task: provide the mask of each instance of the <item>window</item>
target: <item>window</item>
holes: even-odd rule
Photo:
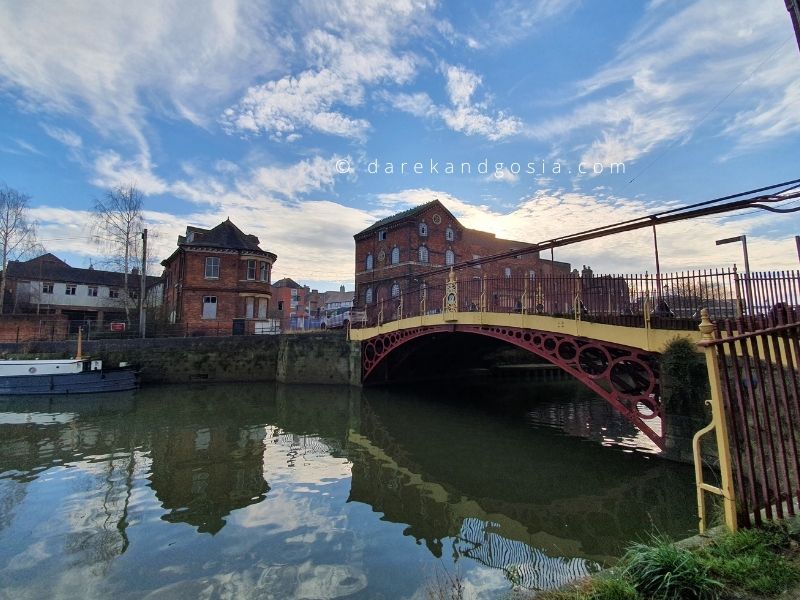
[[[448,226],[445,233],[446,241],[454,241],[454,231],[452,228]]]
[[[418,250],[419,257],[419,261],[423,263],[427,263],[429,260],[429,253],[427,247],[423,246],[420,246]]]
[[[391,291],[391,296],[394,298],[399,297],[400,293],[400,288],[399,284],[395,282],[395,283],[392,284]]]
[[[366,270],[369,271],[373,269],[374,265],[373,257],[371,253],[369,253],[366,258]]]
[[[204,296],[203,300],[202,319],[216,319],[217,311],[217,296]]]
[[[536,274],[535,270],[530,270],[529,273],[529,277],[531,281],[534,281],[536,276]]]
[[[263,319],[267,317],[269,301],[267,298],[259,298],[258,309],[258,318]]]
[[[135,300],[138,299],[138,292],[135,290],[129,290],[128,292],[128,296],[131,300]]]
[[[453,265],[455,261],[454,259],[454,255],[453,251],[448,249],[445,253],[445,264],[448,265]]]
[[[373,302],[373,289],[372,287],[368,287],[365,293],[365,304],[372,304]]]
[[[477,260],[481,258],[481,256],[476,254],[473,254],[472,257],[472,261]],[[478,264],[477,263],[476,268],[481,269],[481,264]]]
[[[427,236],[428,234],[428,229],[426,223],[422,222],[419,225],[419,235],[422,236]]]
[[[88,296],[91,297],[97,297],[98,295],[98,287],[96,286],[88,286]]]
[[[398,264],[400,261],[400,252],[399,248],[395,246],[392,250],[391,257],[391,264]]]
[[[75,284],[66,284],[66,289],[65,294],[68,295],[72,295],[72,296],[76,295],[77,285]]]
[[[247,262],[246,280],[256,280],[256,260],[249,259]]]
[[[506,267],[504,270],[504,273],[506,278],[510,278],[512,273],[512,269],[510,267]]]
[[[387,232],[385,229],[378,231],[378,241],[385,241],[387,236]]]
[[[263,261],[261,262],[260,263],[260,275],[259,279],[263,282],[267,282],[268,280],[268,273],[267,262]]]
[[[246,318],[252,319],[254,315],[255,303],[255,297],[246,297]]]
[[[115,288],[110,288],[109,291],[109,298],[119,298],[119,289]]]
[[[51,282],[46,282],[42,283],[42,293],[47,294],[52,294],[53,292],[53,283]]]
[[[205,264],[205,279],[219,279],[219,270],[220,262],[218,257],[207,257]]]

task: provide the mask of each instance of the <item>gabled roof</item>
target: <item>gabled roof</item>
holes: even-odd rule
[[[10,261],[7,266],[7,277],[19,280],[44,281],[94,285],[123,288],[124,284],[124,273],[100,270],[92,268],[75,268],[53,255],[49,253],[27,261]],[[138,274],[128,274],[128,288],[133,289],[139,289],[142,276]],[[160,276],[147,276],[145,284],[148,288],[161,280]]]
[[[282,288],[300,289],[304,287],[290,278],[284,278],[272,283],[273,287]]]
[[[249,250],[259,252],[264,252],[259,246],[259,239],[254,235],[246,234],[228,219],[211,229],[204,229],[191,226],[187,226],[187,236],[179,236],[178,241],[179,245],[230,249],[235,250]]]
[[[354,235],[354,238],[358,239],[363,237],[368,234],[381,229],[386,228],[393,224],[412,219],[434,207],[438,207],[448,215],[452,220],[457,221],[450,211],[437,199],[395,214],[380,220],[369,227]]]

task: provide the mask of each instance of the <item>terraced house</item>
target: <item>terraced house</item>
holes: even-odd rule
[[[276,254],[260,249],[258,237],[243,232],[228,219],[210,230],[187,225],[186,234],[178,237],[176,250],[163,261],[165,282],[164,301],[166,314],[171,323],[184,324],[189,335],[202,335],[206,333],[229,334],[266,333],[272,324],[268,318],[272,296],[270,281]]]

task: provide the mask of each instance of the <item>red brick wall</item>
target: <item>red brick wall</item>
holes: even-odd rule
[[[246,299],[241,293],[271,294],[270,275],[272,263],[265,257],[255,256],[248,257],[256,261],[256,280],[247,280],[247,260],[240,258],[240,253],[236,251],[209,251],[180,249],[165,268],[168,277],[165,301],[168,314],[174,310],[177,314],[178,322],[186,324],[188,332],[230,332],[233,319],[246,318]],[[216,319],[202,319],[204,296],[215,296],[217,300]],[[206,257],[219,257],[219,277],[215,279],[206,279],[205,274]],[[267,282],[260,281],[260,261],[266,261],[268,265]],[[257,305],[254,309],[254,315],[257,315]]]
[[[496,238],[494,234],[463,228],[443,207],[435,205],[410,219],[404,219],[387,224],[385,240],[378,240],[378,231],[373,232],[363,239],[356,239],[355,267],[356,277],[356,306],[363,306],[367,287],[373,287],[373,302],[378,302],[389,297],[392,284],[397,281],[402,291],[419,286],[414,279],[432,269],[446,266],[445,254],[447,250],[453,250],[455,264],[474,259],[475,256],[484,257],[523,247],[526,243]],[[511,268],[511,277],[526,278],[533,269],[537,276],[553,274],[569,275],[569,265],[540,260],[537,252],[514,258],[495,261],[480,266],[460,270],[456,277],[460,279],[475,277],[501,278],[506,277],[506,268]],[[429,261],[426,265],[419,262],[419,248],[422,244],[428,249]],[[391,264],[392,249],[396,246],[401,251],[399,264]],[[371,252],[373,259],[373,271],[366,271],[366,258]],[[454,237],[452,241],[445,239],[448,226],[453,230]],[[427,236],[420,235],[420,223],[427,225]],[[434,215],[438,215],[440,222],[436,224]],[[441,274],[440,279],[445,280],[447,275]]]
[[[67,334],[69,327],[69,321],[66,316],[58,315],[43,317],[35,315],[11,315],[0,317],[0,342],[11,343],[41,340],[49,340],[58,341],[67,339]]]

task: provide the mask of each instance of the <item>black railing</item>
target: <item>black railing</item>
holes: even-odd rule
[[[708,308],[712,320],[749,316],[767,315],[781,306],[797,312],[800,301],[800,271],[751,274],[748,278],[735,270],[714,269],[665,274],[623,275],[562,276],[483,278],[476,277],[457,281],[458,311],[470,312],[519,313],[571,318],[627,326],[687,330],[696,330],[702,308]],[[409,289],[394,297],[383,298],[365,307],[365,325],[372,326],[410,317],[438,313],[443,310],[447,275],[440,275],[421,281],[420,286]]]

